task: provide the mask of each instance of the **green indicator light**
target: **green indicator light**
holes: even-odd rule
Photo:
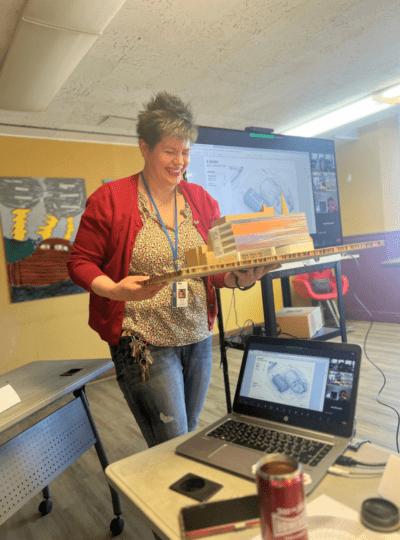
[[[270,139],[274,139],[275,137],[275,136],[270,134],[266,134],[250,133],[250,137],[266,138]]]

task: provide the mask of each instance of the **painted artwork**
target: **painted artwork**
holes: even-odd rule
[[[0,215],[12,303],[87,292],[70,281],[66,264],[70,256],[73,244],[86,201],[85,180],[78,178],[0,177]]]

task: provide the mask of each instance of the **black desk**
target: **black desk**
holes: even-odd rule
[[[304,265],[291,268],[282,268],[278,270],[270,272],[263,277],[261,281],[262,296],[265,324],[265,332],[267,336],[277,337],[277,333],[273,287],[273,279],[281,279],[283,307],[291,307],[291,300],[289,278],[291,276],[334,268],[338,295],[337,300],[340,319],[340,327],[324,327],[310,339],[327,340],[338,336],[342,336],[342,342],[347,342],[347,335],[345,321],[344,306],[342,290],[342,279],[341,264],[342,256],[337,260],[323,263],[316,260],[305,267]]]
[[[384,268],[399,268],[400,266],[400,258],[394,258],[396,259],[387,260],[382,262],[381,265]]]
[[[347,342],[347,335],[345,321],[344,306],[342,290],[342,282],[341,261],[353,257],[346,254],[339,254],[331,255],[321,258],[304,261],[290,263],[286,263],[282,268],[269,272],[261,279],[262,299],[263,305],[265,336],[277,337],[275,306],[273,287],[273,279],[281,279],[283,303],[284,307],[291,307],[291,300],[289,278],[290,276],[328,269],[334,269],[337,282],[338,299],[337,299],[340,318],[340,326],[335,328],[331,327],[324,327],[310,339],[327,340],[341,335],[342,342]],[[224,378],[227,408],[228,413],[232,411],[229,381],[228,366],[226,352],[227,347],[244,350],[244,345],[240,343],[234,343],[231,339],[225,337],[220,294],[219,290],[216,291],[218,310],[218,322],[220,347]]]

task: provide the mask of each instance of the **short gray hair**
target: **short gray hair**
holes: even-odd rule
[[[140,112],[138,116],[137,129],[138,138],[144,141],[148,146],[151,151],[166,135],[180,140],[188,140],[192,143],[196,141],[198,132],[190,106],[186,104],[177,96],[172,95],[165,92],[160,92],[151,99],[145,106],[145,110]]]

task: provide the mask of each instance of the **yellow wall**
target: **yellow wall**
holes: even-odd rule
[[[400,209],[399,205],[400,197],[400,185],[399,132],[397,115],[366,127],[360,130],[359,140],[336,147],[336,153],[343,235],[348,236],[390,231],[400,229],[399,223]]]
[[[61,359],[98,358],[109,357],[108,345],[99,338],[97,334],[88,327],[88,293],[11,304],[6,272],[6,265],[4,249],[0,249],[0,374],[30,362],[38,360]],[[143,160],[138,147],[104,144],[100,144],[0,136],[0,176],[85,178],[87,197],[101,186],[104,179],[114,179],[127,176],[142,169]],[[238,320],[240,326],[248,319],[258,322],[263,321],[260,287],[258,283],[253,289],[245,293],[236,291]],[[222,293],[223,315],[225,321],[228,313],[232,292],[223,289]],[[226,331],[236,328],[234,312],[232,311]],[[278,310],[280,300],[276,302]]]
[[[382,192],[382,199],[384,211],[384,227],[383,231],[387,232],[391,231],[400,230],[400,150],[399,121],[397,116],[386,119],[379,124],[379,130],[380,134],[379,143],[379,151],[381,166]]]

